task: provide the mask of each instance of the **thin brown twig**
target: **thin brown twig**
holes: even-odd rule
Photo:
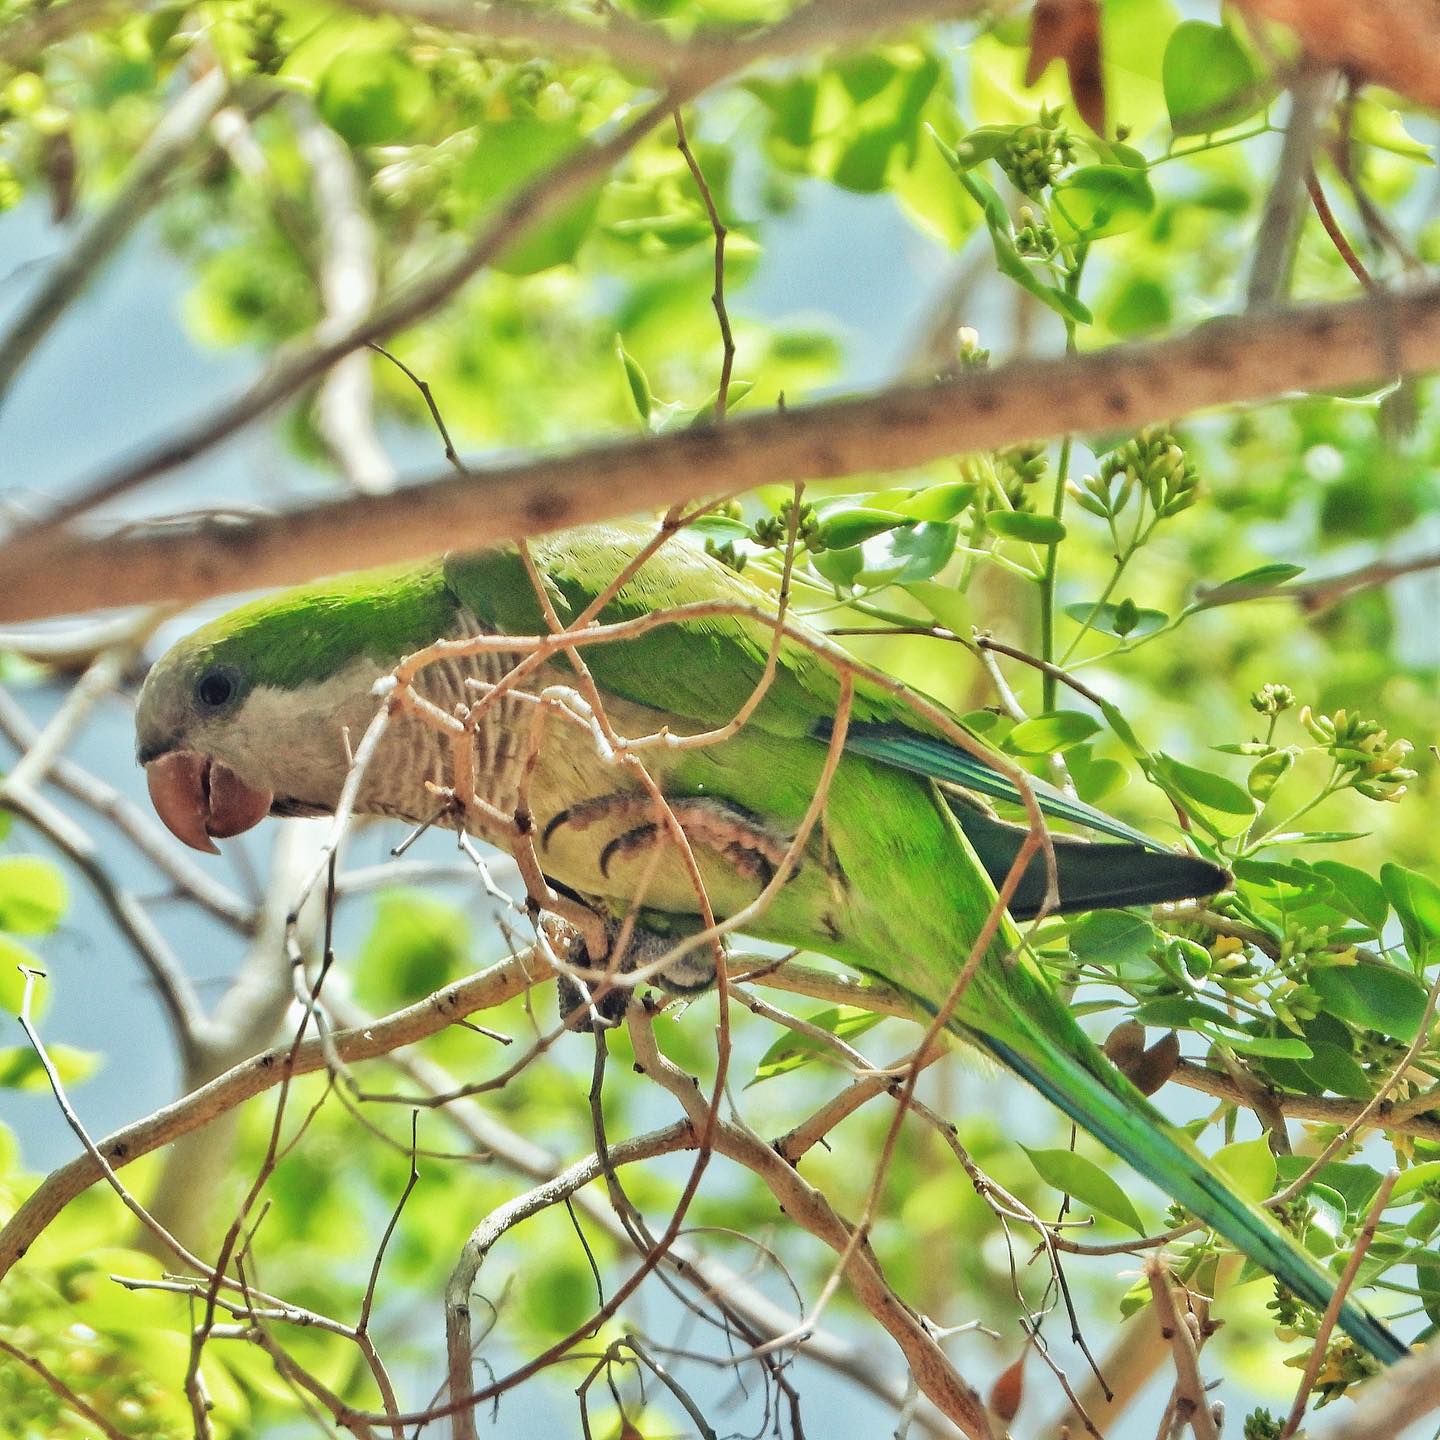
[[[131,1440],[127,1436],[85,1400],[38,1358],[29,1354],[0,1335],[0,1351],[32,1370],[61,1401],[98,1430],[105,1440]]]
[[[1400,1172],[1392,1167],[1382,1178],[1362,1228],[1355,1240],[1344,1269],[1322,1316],[1289,1414],[1280,1434],[1280,1440],[1289,1440],[1297,1431],[1303,1419],[1311,1391],[1324,1361],[1329,1342],[1346,1297],[1353,1285],[1361,1264],[1374,1238],[1381,1215],[1387,1204]]]
[[[711,300],[716,313],[722,344],[722,362],[714,406],[716,424],[724,422],[736,349],[725,300],[725,247],[728,231],[721,219],[710,188],[689,142],[681,111],[678,105],[673,113],[678,148],[685,161],[701,197],[714,234],[714,283]]]
[[[1172,1289],[1169,1268],[1160,1257],[1150,1257],[1145,1264],[1145,1271],[1162,1332],[1170,1342],[1177,1375],[1172,1405],[1177,1420],[1188,1421],[1197,1440],[1219,1440],[1218,1430],[1206,1396],[1206,1389],[1199,1371],[1197,1337],[1191,1330],[1187,1317],[1179,1312]]]
[[[1357,255],[1340,226],[1329,204],[1313,165],[1307,170],[1305,181],[1310,200],[1317,216],[1339,255],[1367,292],[1377,289],[1377,284]]]

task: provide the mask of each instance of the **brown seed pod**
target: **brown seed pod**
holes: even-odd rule
[[[1175,1031],[1169,1031],[1144,1052],[1133,1066],[1126,1068],[1127,1077],[1146,1096],[1153,1094],[1169,1080],[1176,1070],[1180,1057],[1180,1046],[1178,1036]]]
[[[1134,1019],[1127,1019],[1115,1027],[1104,1042],[1103,1049],[1106,1056],[1125,1074],[1130,1075],[1131,1067],[1140,1060],[1144,1052],[1146,1034],[1144,1026]]]
[[[1013,1421],[1022,1403],[1024,1365],[1029,1352],[1028,1348],[994,1381],[988,1402],[990,1411],[1007,1424]]]

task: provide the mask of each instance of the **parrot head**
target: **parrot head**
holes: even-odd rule
[[[437,565],[368,572],[293,590],[234,609],[177,642],[150,668],[136,707],[137,752],[157,814],[176,837],[196,849],[218,854],[216,840],[243,833],[268,815],[314,815],[334,812],[349,768],[350,753],[376,712],[375,681],[404,655],[444,633],[455,614]]]

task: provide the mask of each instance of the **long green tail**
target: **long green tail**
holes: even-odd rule
[[[993,1023],[997,1001],[1004,1005],[1006,1035],[967,1026],[964,1033],[1029,1083],[1090,1134],[1317,1310],[1325,1310],[1335,1291],[1335,1279],[1265,1212],[1237,1195],[1183,1134],[1179,1132],[1104,1058],[1044,983],[1026,973],[1023,960],[1007,979],[1031,978],[1026,1001],[1044,1007],[1043,1030],[1034,1013],[998,985],[988,985],[987,1023]],[[1384,1364],[1395,1363],[1410,1354],[1408,1347],[1364,1307],[1348,1299],[1340,1309],[1339,1324],[1355,1342]]]

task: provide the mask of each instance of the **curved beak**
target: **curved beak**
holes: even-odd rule
[[[219,854],[214,838],[225,838],[249,830],[268,814],[273,800],[272,792],[253,787],[222,762],[193,751],[172,751],[150,762],[146,767],[148,791],[159,818],[178,839],[197,850]]]

